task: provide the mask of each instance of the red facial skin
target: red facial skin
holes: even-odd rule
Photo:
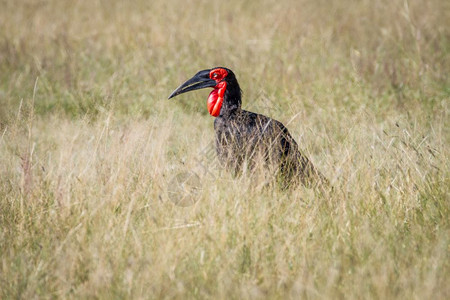
[[[224,94],[226,90],[227,85],[226,81],[222,81],[228,74],[227,70],[220,68],[218,68],[210,71],[210,78],[216,81],[217,83],[213,90],[210,94],[207,101],[207,107],[210,114],[215,117],[219,116],[221,107],[222,107]]]

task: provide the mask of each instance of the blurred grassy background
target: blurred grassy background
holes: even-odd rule
[[[0,298],[66,297],[125,298],[287,298],[449,298],[449,181],[450,3],[442,0],[420,1],[197,1],[20,1],[0,0]],[[172,90],[199,70],[216,66],[226,66],[235,71],[244,93],[243,107],[282,120],[318,167],[340,191],[322,197],[302,188],[288,192],[259,190],[246,178],[233,178],[212,168],[213,176],[201,173],[202,191],[198,203],[184,209],[169,202],[166,189],[175,173],[196,168],[199,154],[213,139],[212,120],[205,107],[207,91],[186,94],[172,101],[165,100]]]

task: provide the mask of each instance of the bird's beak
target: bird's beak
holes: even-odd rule
[[[195,75],[195,76],[185,82],[172,92],[168,98],[169,99],[174,97],[180,94],[194,90],[195,90],[208,87],[213,87],[217,85],[217,81],[210,79],[209,74],[210,74],[210,70],[204,70],[199,72]]]

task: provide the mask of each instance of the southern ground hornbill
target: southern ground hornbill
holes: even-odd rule
[[[169,99],[183,93],[194,90],[209,87],[214,88],[207,100],[207,107],[210,114],[215,117],[214,126],[216,137],[216,148],[219,160],[225,167],[236,173],[241,172],[244,166],[253,170],[258,163],[262,161],[263,169],[268,170],[271,175],[277,178],[284,188],[300,182],[308,186],[313,186],[327,183],[325,177],[321,175],[306,156],[301,153],[296,142],[282,123],[263,115],[247,111],[241,109],[241,90],[234,73],[229,69],[222,67],[199,71],[196,75],[181,85],[170,95]]]

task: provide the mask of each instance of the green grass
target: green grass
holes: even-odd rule
[[[449,5],[444,1],[258,1],[104,1],[3,1],[0,15],[0,298],[132,298],[210,298],[214,299],[279,298],[353,298],[446,299],[450,297],[449,239],[450,175],[449,170],[450,28]],[[173,100],[166,100],[170,92],[200,69],[223,65],[234,70],[244,92],[243,107],[282,120],[314,163],[332,182],[335,191],[321,193],[301,187],[286,192],[261,186],[257,178],[234,177],[218,168],[215,157],[207,154],[214,137],[213,120],[205,108],[207,90],[186,94]],[[184,207],[173,204],[169,192],[176,174],[194,171],[200,180],[195,205]]]

